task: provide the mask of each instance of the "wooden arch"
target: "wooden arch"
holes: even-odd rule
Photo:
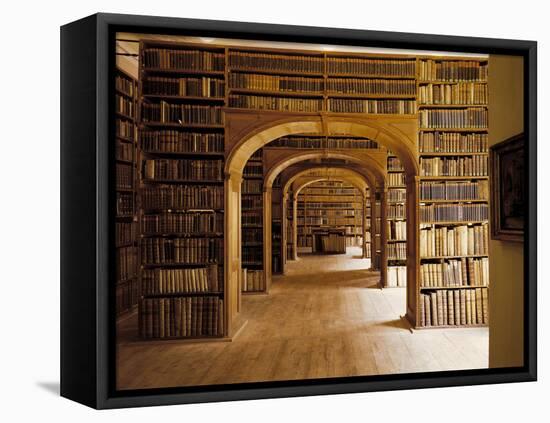
[[[398,156],[405,170],[407,187],[407,251],[409,252],[407,262],[407,316],[414,326],[416,322],[416,303],[417,298],[419,265],[418,232],[419,223],[418,210],[418,178],[417,117],[398,115],[363,115],[351,118],[348,114],[316,113],[297,113],[235,110],[228,107],[225,111],[225,147],[226,155],[224,188],[225,194],[225,279],[227,331],[230,336],[234,333],[233,323],[237,315],[240,295],[241,258],[241,193],[242,173],[247,161],[256,151],[275,139],[292,134],[327,136],[357,136],[372,139],[388,149]],[[266,178],[268,185],[264,188],[264,204],[271,204],[271,184],[279,171],[272,167]],[[385,188],[380,195],[381,204],[385,204]],[[271,268],[271,258],[266,256],[268,262]],[[280,170],[285,167],[281,163]],[[346,158],[342,152],[341,158]],[[265,201],[269,196],[269,202]]]

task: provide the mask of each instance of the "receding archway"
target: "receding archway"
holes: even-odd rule
[[[229,335],[233,334],[233,321],[237,314],[241,261],[240,235],[241,193],[242,172],[248,160],[255,151],[272,141],[285,135],[300,134],[324,136],[356,136],[369,138],[390,149],[401,161],[405,170],[407,190],[407,249],[409,253],[407,261],[407,306],[406,315],[413,325],[416,325],[416,309],[419,262],[418,235],[418,180],[417,121],[416,116],[388,115],[364,115],[358,117],[336,114],[320,114],[246,113],[226,110],[226,146],[227,158],[225,166],[225,287],[227,311],[227,328]],[[265,179],[273,183],[274,175],[279,173],[275,171]],[[264,190],[264,205],[267,192],[267,186]]]
[[[288,155],[283,155],[276,161],[271,164],[265,175],[263,187],[264,191],[263,196],[263,204],[268,205],[272,203],[272,185],[277,176],[285,169],[294,164],[318,158],[329,159],[341,159],[358,165],[370,171],[380,187],[384,187],[386,177],[385,158],[384,154],[378,154],[378,157],[370,151],[349,152],[351,150],[311,151],[306,151],[302,150]],[[272,236],[271,225],[263,225],[264,270],[264,278],[268,290],[272,280],[272,271],[271,254],[269,254],[269,247]],[[263,222],[271,222],[272,218],[272,211],[270,207],[263,206]],[[384,275],[385,267],[381,267],[381,274]]]
[[[305,178],[309,178],[311,183],[329,178],[341,178],[355,185],[362,192],[363,214],[366,215],[366,205],[368,200],[365,194],[367,188],[371,196],[375,191],[376,184],[373,180],[373,175],[363,169],[359,170],[354,168],[350,168],[349,165],[335,165],[333,164],[329,166],[325,165],[319,165],[302,169],[298,169],[283,180],[282,199],[282,220],[283,224],[287,225],[287,209],[286,204],[292,200],[292,208],[294,215],[292,220],[293,224],[292,232],[293,236],[292,243],[293,260],[297,260],[297,230],[296,215],[297,197],[301,189],[306,186],[306,182],[299,188],[294,186],[295,182],[301,181]],[[374,210],[372,210],[370,227],[374,229],[374,221],[375,217]],[[282,261],[282,270],[284,274],[287,258],[285,253]],[[282,231],[282,242],[284,246],[287,242],[286,231]],[[293,196],[289,199],[289,189],[293,187]],[[362,254],[365,258],[365,246],[363,242]],[[284,170],[281,174],[285,174]]]

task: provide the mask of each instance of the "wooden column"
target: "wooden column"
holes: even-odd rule
[[[293,260],[297,260],[298,259],[297,248],[297,219],[298,213],[297,215],[298,196],[297,194],[293,192],[292,198],[293,204],[293,210],[292,208],[293,216],[293,241],[292,239],[293,245]]]
[[[387,281],[387,230],[386,226],[387,216],[387,191],[385,185],[379,189],[380,206],[380,240],[381,254],[380,273],[381,271],[380,279],[380,283],[382,287],[386,287]]]
[[[406,206],[407,218],[406,231],[407,229],[407,310],[406,315],[413,327],[417,327],[418,317],[418,303],[420,292],[419,281],[420,263],[419,232],[420,228],[419,207],[419,186],[420,180],[419,176],[410,176],[406,175],[407,195],[407,202]]]
[[[263,191],[263,261],[264,271],[265,291],[268,292],[271,285],[272,271],[272,187],[266,187],[264,184]]]
[[[225,334],[232,337],[233,331],[233,322],[239,310],[239,304],[241,292],[240,288],[242,275],[241,264],[241,191],[242,175],[237,173],[226,174],[224,185],[225,195],[225,248],[224,271],[225,277],[224,290]]]

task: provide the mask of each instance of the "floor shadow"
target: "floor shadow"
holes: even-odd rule
[[[37,382],[36,385],[46,391],[57,396],[61,395],[60,394],[60,382],[57,381],[53,382]]]
[[[405,323],[403,319],[400,318],[395,320],[385,321],[378,324],[379,326],[383,326],[401,329],[409,330],[409,326]]]

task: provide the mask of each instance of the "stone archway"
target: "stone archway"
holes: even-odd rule
[[[226,124],[225,141],[226,156],[224,189],[225,194],[225,285],[227,314],[226,327],[229,336],[233,335],[233,324],[238,308],[241,255],[240,235],[241,227],[241,191],[242,173],[247,161],[255,151],[276,139],[286,135],[299,134],[325,136],[356,136],[369,138],[391,150],[400,160],[405,170],[407,190],[407,251],[409,252],[407,262],[407,306],[406,315],[412,324],[416,325],[416,307],[418,284],[419,262],[418,234],[419,220],[418,212],[419,182],[417,135],[417,120],[416,116],[390,115],[363,115],[356,117],[342,114],[322,113],[286,113],[258,111],[248,111],[225,109]],[[274,177],[270,175],[269,180],[273,182]]]

